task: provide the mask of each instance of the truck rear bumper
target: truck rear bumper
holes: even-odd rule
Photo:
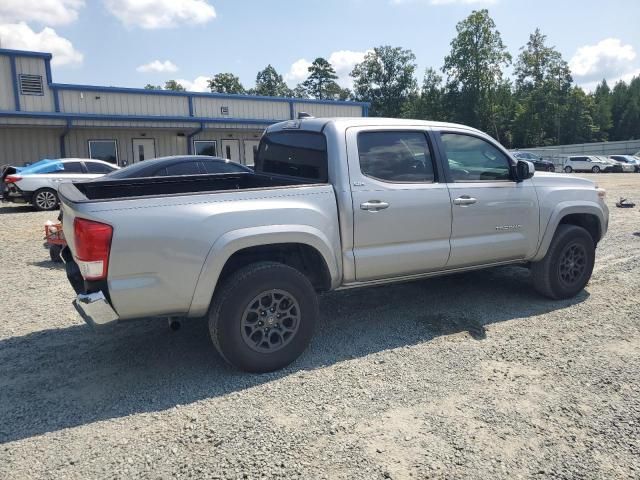
[[[97,328],[109,325],[115,324],[119,318],[117,314],[113,309],[101,291],[98,292],[85,294],[78,294],[76,298],[72,303],[75,308],[86,323],[92,327]]]

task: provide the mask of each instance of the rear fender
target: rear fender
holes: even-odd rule
[[[270,225],[234,230],[226,233],[215,241],[208,253],[198,279],[188,315],[190,317],[197,317],[205,315],[208,309],[220,275],[228,259],[235,253],[243,249],[251,247],[287,243],[295,243],[304,244],[314,248],[321,254],[327,266],[331,279],[331,289],[338,286],[342,275],[339,258],[339,246],[332,245],[330,241],[324,233],[318,229],[307,225]]]

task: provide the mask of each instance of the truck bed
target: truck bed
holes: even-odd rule
[[[128,198],[161,196],[236,190],[241,190],[306,185],[312,183],[286,177],[265,175],[256,173],[226,173],[220,174],[158,177],[108,180],[97,180],[62,184],[59,191],[62,197],[75,203],[105,201]]]

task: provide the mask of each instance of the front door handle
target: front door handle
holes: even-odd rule
[[[389,207],[389,203],[384,202],[377,200],[371,200],[361,204],[360,207],[363,210],[371,212],[376,212],[385,209]]]
[[[457,198],[453,201],[455,205],[464,206],[466,206],[474,204],[477,202],[477,198],[473,198],[467,195],[463,195],[463,196]]]

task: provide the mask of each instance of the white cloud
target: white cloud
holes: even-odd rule
[[[428,3],[432,5],[452,5],[456,4],[469,5],[481,4],[488,5],[492,5],[498,3],[498,0],[391,0],[391,4],[398,5],[408,4],[415,3]]]
[[[586,45],[579,48],[569,62],[570,68],[574,77],[578,83],[585,83],[602,80],[603,78],[610,79],[620,78],[638,67],[632,64],[636,57],[636,53],[632,45],[628,44],[623,44],[621,40],[617,38],[607,38],[594,45]]]
[[[45,52],[49,52],[53,54],[52,64],[55,66],[78,64],[83,61],[83,54],[77,51],[69,40],[58,35],[54,29],[46,27],[39,32],[33,31],[25,22],[14,24],[6,24],[0,25],[0,42],[4,48]]]
[[[338,77],[337,83],[344,88],[351,88],[353,85],[353,80],[349,75],[356,64],[361,62],[369,51],[362,52],[347,50],[339,50],[331,53],[327,59],[331,63],[335,70]],[[284,76],[284,80],[288,83],[290,87],[294,87],[299,83],[305,80],[309,74],[308,69],[313,63],[304,58],[301,58],[293,63],[288,71]]]
[[[32,21],[48,25],[65,25],[74,22],[78,17],[78,12],[85,4],[84,0],[0,0],[0,24],[5,23],[21,22],[25,21],[30,22]]]
[[[179,69],[172,61],[166,60],[163,62],[159,60],[154,60],[154,61],[141,65],[136,68],[136,71],[141,72],[159,72],[157,73],[166,72],[175,72]]]
[[[214,19],[216,15],[215,8],[205,0],[105,0],[106,8],[126,26],[133,26],[145,29],[154,29],[175,27],[180,24],[202,24]]]
[[[211,77],[202,76],[198,76],[192,81],[184,79],[177,79],[176,81],[184,87],[187,91],[200,92],[209,92],[208,82]]]
[[[294,62],[291,66],[289,72],[284,74],[284,80],[292,87],[303,81],[307,78],[308,74],[308,67],[310,67],[312,63],[307,60],[303,58]]]

